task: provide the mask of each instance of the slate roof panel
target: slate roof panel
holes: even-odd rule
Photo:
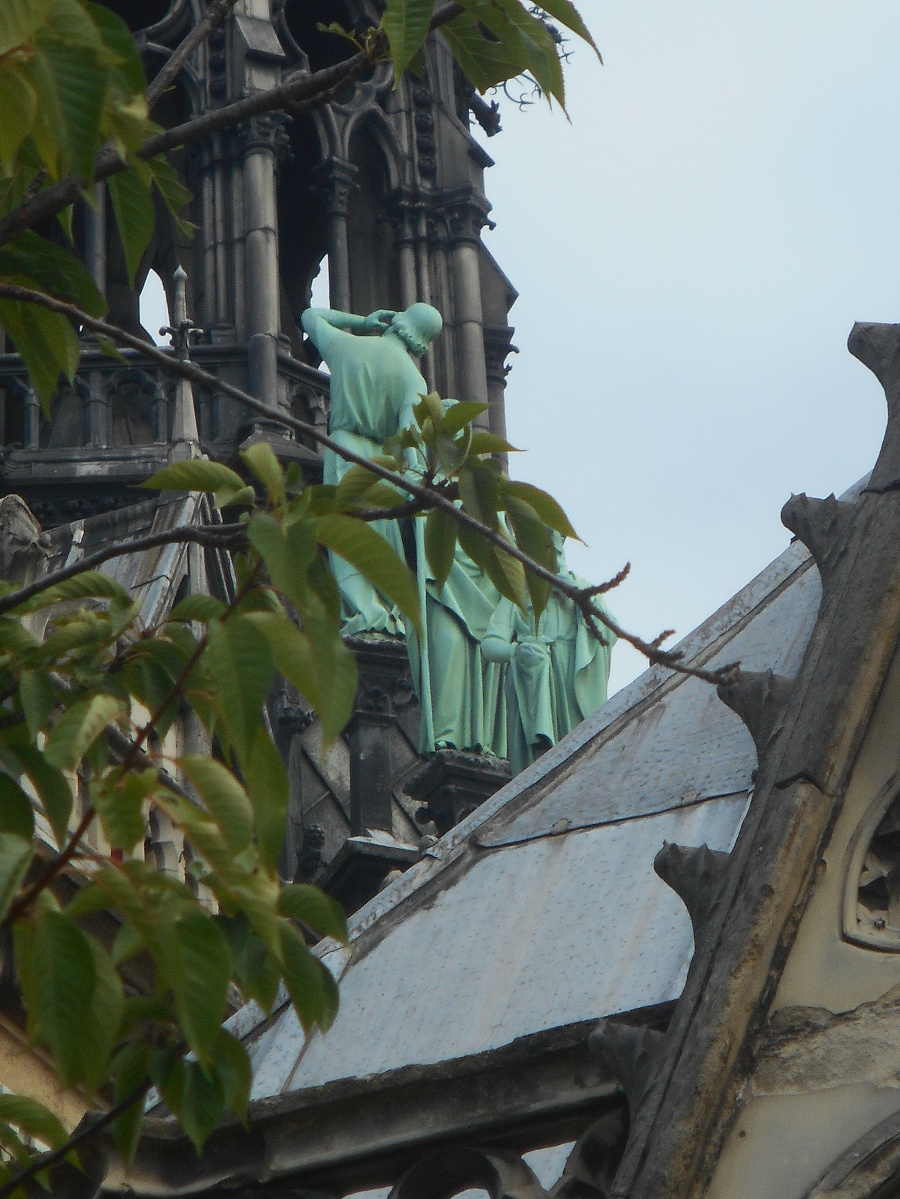
[[[705,684],[654,667],[433,846],[424,858],[351,920],[352,956],[341,977],[341,1007],[333,1030],[307,1039],[286,1007],[269,1020],[243,1021],[255,1070],[254,1099],[268,1100],[342,1078],[375,1076],[402,1066],[435,1064],[502,1047],[526,1035],[608,1015],[636,1011],[677,999],[683,986],[693,946],[690,922],[681,900],[656,877],[651,863],[665,840],[729,850],[743,820],[756,761],[752,740],[739,720]],[[716,664],[740,658],[748,669],[796,673],[816,619],[821,593],[818,574],[802,546],[794,545],[681,644],[686,660]]]

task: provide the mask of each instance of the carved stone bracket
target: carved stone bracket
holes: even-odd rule
[[[742,672],[735,682],[717,686],[718,697],[741,718],[754,740],[760,766],[772,740],[780,729],[793,687],[793,681],[769,670],[764,672]]]
[[[568,1158],[562,1175],[549,1192],[550,1199],[606,1199],[623,1152],[628,1133],[628,1121],[624,1112],[619,1110],[607,1114],[591,1125],[574,1146]]]
[[[357,178],[359,174],[359,168],[353,164],[337,158],[331,157],[317,167],[314,173],[314,189],[324,197],[326,213],[330,216],[347,216],[352,195],[358,188]]]
[[[686,847],[666,842],[654,859],[654,871],[684,902],[692,922],[695,944],[699,941],[718,900],[723,880],[730,858],[730,854],[710,850],[706,844],[696,847]]]
[[[884,389],[888,411],[887,426],[881,449],[868,485],[868,490],[881,491],[893,489],[900,484],[900,324],[862,323],[856,322],[848,338],[848,351],[875,374]]]
[[[475,810],[511,778],[508,761],[487,755],[442,748],[436,752],[406,781],[405,790],[412,798],[424,801],[417,815],[418,821],[433,821],[442,835]]]
[[[835,570],[848,542],[847,534],[854,515],[855,504],[838,501],[833,494],[824,499],[811,498],[802,493],[790,497],[782,509],[781,522],[805,544],[815,560],[821,576],[824,588],[828,588],[834,575]]]
[[[546,1193],[534,1174],[518,1155],[509,1152],[458,1147],[451,1147],[431,1155],[411,1168],[391,1190],[389,1199],[448,1199],[468,1188],[483,1188],[492,1199],[544,1199]]]
[[[625,1093],[632,1121],[650,1087],[660,1047],[664,1034],[646,1026],[636,1027],[605,1019],[599,1022],[588,1038],[588,1046],[592,1055],[612,1071]]]

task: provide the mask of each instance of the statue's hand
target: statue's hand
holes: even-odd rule
[[[516,649],[516,656],[521,663],[528,666],[537,665],[541,660],[547,656],[545,647],[532,642],[518,642]]]
[[[376,310],[366,317],[364,323],[364,328],[368,330],[379,329],[385,329],[389,327],[393,319],[398,314],[392,310]]]

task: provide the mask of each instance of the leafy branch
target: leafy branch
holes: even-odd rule
[[[171,354],[53,297],[17,285],[0,282],[0,296],[40,305],[71,320],[107,340],[141,352],[170,373],[203,387],[215,389],[269,420],[311,439],[347,461],[406,493],[424,510],[436,509],[498,550],[516,560],[534,577],[572,601],[596,631],[600,625],[637,649],[649,662],[716,685],[734,680],[737,668],[733,663],[712,671],[686,664],[679,653],[663,650],[659,639],[648,641],[628,631],[594,601],[594,596],[612,588],[613,580],[596,588],[579,588],[521,549],[499,530],[488,525],[454,502],[441,487],[413,481],[408,475],[348,450],[312,424],[277,409],[190,362],[174,358]],[[391,510],[378,513],[379,518],[390,518]]]

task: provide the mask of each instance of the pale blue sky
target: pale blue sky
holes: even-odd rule
[[[506,393],[510,440],[529,451],[513,461],[513,473],[545,486],[562,501],[589,548],[573,547],[569,562],[580,573],[598,582],[632,560],[632,576],[611,598],[621,621],[650,639],[666,626],[685,634],[742,586],[788,543],[778,512],[791,492],[839,493],[872,466],[884,427],[884,401],[876,381],[845,350],[853,320],[900,320],[900,69],[900,4],[895,0],[616,0],[581,0],[581,8],[604,54],[604,67],[579,43],[568,71],[571,122],[538,104],[523,114],[504,103],[504,132],[483,144],[497,161],[486,180],[497,226],[484,240],[521,293],[512,315],[519,349]],[[622,646],[613,654],[613,690],[644,668],[636,653]]]
[[[572,568],[598,582],[631,559],[633,576],[610,598],[621,621],[649,638],[666,626],[685,634],[754,575],[788,543],[778,512],[791,492],[839,493],[872,466],[884,428],[884,400],[877,382],[845,349],[854,319],[900,321],[900,130],[900,6],[893,0],[645,0],[641,3],[582,1],[581,8],[604,54],[604,67],[579,45],[568,72],[571,123],[539,106],[520,114],[505,104],[504,133],[484,144],[497,162],[486,183],[498,225],[485,241],[522,294],[512,313],[519,348],[506,394],[510,439],[529,451],[513,462],[513,472],[545,486],[561,499],[589,548],[570,552]],[[612,686],[620,686],[643,668],[633,650],[614,652]]]

